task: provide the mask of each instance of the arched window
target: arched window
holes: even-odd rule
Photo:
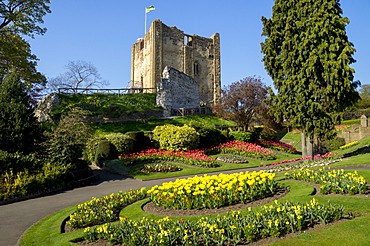
[[[199,66],[198,62],[195,62],[194,65],[194,75],[198,75],[199,73]]]

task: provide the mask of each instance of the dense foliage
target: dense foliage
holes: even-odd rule
[[[231,84],[232,85],[225,86],[221,93],[220,101],[213,106],[213,109],[217,116],[224,118],[233,120],[246,129],[252,120],[257,118],[258,114],[262,112],[266,106],[263,101],[267,98],[267,86],[263,83],[261,78],[253,77],[247,77],[239,81]]]
[[[70,112],[68,116],[63,118],[59,123],[55,124],[50,132],[46,132],[47,140],[45,144],[46,150],[47,148],[47,153],[51,161],[56,162],[60,162],[68,164],[76,164],[80,162],[85,144],[89,137],[91,133],[91,129],[88,124],[84,123],[81,119],[85,113],[85,112],[79,109],[75,109]]]
[[[108,160],[112,160],[117,158],[117,150],[113,144],[107,140],[100,141],[97,147],[95,158],[95,164],[100,167],[103,167],[104,165],[104,161]]]
[[[271,113],[281,122],[286,120],[295,125],[300,125],[304,134],[311,142],[315,136],[321,139],[332,137],[335,133],[334,126],[340,119],[341,114],[354,104],[359,98],[356,88],[359,82],[354,82],[354,69],[349,66],[356,61],[351,57],[355,51],[352,43],[348,40],[345,27],[349,22],[348,18],[341,16],[343,12],[340,7],[339,0],[319,0],[308,3],[304,0],[276,0],[273,7],[272,17],[270,19],[263,17],[263,34],[266,38],[262,45],[263,60],[266,70],[271,77],[277,92],[276,96],[271,90]]]
[[[230,132],[229,133],[229,138],[239,141],[244,142],[253,142],[253,134],[251,132],[237,131],[232,131]]]
[[[28,98],[26,86],[21,81],[19,76],[15,73],[10,73],[1,84],[0,89],[0,144],[0,149],[11,152],[30,152],[34,146],[36,137],[40,134],[39,128],[33,115],[33,111]]]
[[[0,8],[0,85],[7,74],[16,71],[22,81],[30,90],[35,86],[33,89],[32,98],[37,97],[38,85],[45,85],[47,79],[41,73],[37,72],[36,65],[37,57],[31,53],[30,44],[23,38],[24,34],[32,37],[36,34],[41,34],[45,33],[46,29],[39,26],[39,24],[43,23],[43,17],[48,13],[50,13],[49,0],[30,0],[26,1],[20,0],[14,0],[10,1],[1,1]]]
[[[199,133],[192,127],[185,125],[181,127],[173,125],[165,125],[163,126],[157,126],[153,131],[153,139],[159,143],[159,148],[167,150],[192,150],[198,148],[199,144]]]

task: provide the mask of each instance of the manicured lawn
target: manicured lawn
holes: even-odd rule
[[[354,212],[358,215],[361,214],[362,216],[320,230],[307,233],[303,233],[295,237],[272,243],[271,245],[348,245],[356,239],[356,245],[369,245],[370,240],[370,236],[367,232],[370,221],[370,198],[342,196],[312,196],[313,188],[310,184],[290,181],[284,181],[284,176],[278,176],[277,179],[282,185],[290,187],[290,192],[284,197],[278,200],[283,201],[308,202],[314,197],[318,200],[320,204],[326,204],[329,199],[332,204],[339,204],[344,205],[347,212]],[[21,241],[20,245],[75,245],[71,241],[79,240],[83,235],[83,230],[68,233],[60,234],[60,226],[63,220],[74,211],[75,207],[70,207],[47,217],[37,223],[27,231]],[[147,198],[126,207],[121,211],[120,216],[125,216],[131,219],[138,220],[145,216],[148,219],[156,219],[163,218],[163,216],[148,214],[141,209],[141,206],[149,200]],[[365,170],[359,173],[370,178],[370,171]],[[199,215],[185,218],[191,220],[199,219]],[[248,213],[248,210],[242,210],[242,213]]]
[[[275,178],[284,186],[289,187],[290,192],[279,201],[291,201],[304,203],[310,201],[313,197],[317,199],[320,204],[326,204],[329,200],[331,204],[344,205],[346,213],[352,213],[356,215],[355,219],[350,220],[319,230],[307,233],[303,233],[294,237],[275,242],[269,245],[370,245],[370,235],[368,232],[368,226],[370,223],[370,198],[350,196],[337,196],[312,195],[314,191],[313,186],[305,183],[289,181],[284,180],[285,176],[282,173]],[[70,242],[78,240],[84,235],[83,230],[76,231],[71,233],[60,233],[60,229],[62,221],[75,211],[76,207],[70,207],[47,217],[37,223],[26,232],[19,245],[76,245]],[[140,166],[136,166],[130,170],[126,169],[121,172],[128,172],[136,178],[145,179],[197,174],[213,171],[218,171],[263,165],[288,159],[298,158],[300,155],[287,154],[284,156],[278,156],[278,160],[268,161],[256,160],[250,159],[248,164],[231,164],[219,163],[222,165],[217,168],[201,168],[191,167],[179,164],[183,169],[183,171],[163,174],[144,174],[139,171]],[[119,214],[130,219],[138,220],[144,217],[151,219],[157,219],[162,217],[144,212],[141,208],[148,199],[144,199],[126,207]],[[370,164],[369,154],[359,154],[346,157],[342,161],[334,163],[330,166],[340,166]],[[370,142],[370,137],[363,140],[357,145],[344,150],[337,151],[342,154],[355,151],[357,149],[367,146]],[[370,170],[358,170],[358,174],[362,175],[369,183],[370,177]],[[182,218],[192,220],[199,219],[199,216]],[[242,214],[247,214],[249,210],[241,210]],[[115,161],[112,165],[119,165],[119,161]]]

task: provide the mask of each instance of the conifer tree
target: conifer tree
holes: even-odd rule
[[[311,144],[315,137],[322,139],[328,139],[335,135],[334,125],[340,122],[342,113],[359,99],[359,93],[355,90],[359,83],[354,81],[354,69],[349,66],[355,62],[353,55],[355,51],[352,43],[348,39],[345,28],[350,19],[342,16],[343,12],[340,6],[339,0],[275,0],[270,19],[262,17],[263,27],[262,35],[266,36],[265,41],[261,44],[265,68],[273,81],[277,94],[272,96],[271,112],[280,122],[287,120],[293,124],[300,125],[303,133]]]
[[[38,128],[35,117],[33,115],[33,110],[30,104],[26,85],[22,83],[19,76],[14,72],[7,75],[4,81],[0,85],[0,149],[10,152],[27,152],[32,150]]]

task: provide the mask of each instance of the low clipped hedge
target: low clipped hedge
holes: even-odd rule
[[[231,139],[243,142],[253,142],[253,133],[249,132],[239,131],[231,131],[233,132],[229,132],[229,136]]]
[[[153,139],[157,142],[159,149],[172,150],[193,150],[198,148],[200,139],[199,134],[194,128],[187,125],[182,126],[168,125],[158,126],[153,130]]]

